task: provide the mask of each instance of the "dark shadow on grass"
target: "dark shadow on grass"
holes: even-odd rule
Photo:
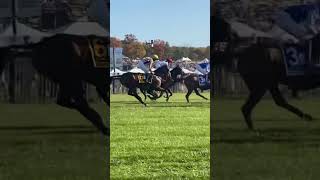
[[[320,144],[320,129],[305,129],[301,128],[295,128],[291,129],[283,128],[271,128],[253,131],[242,129],[235,129],[231,128],[221,129],[215,129],[213,133],[214,137],[210,142],[212,145],[221,143],[228,144],[245,144],[249,143],[253,144],[266,143],[312,143],[316,142]],[[227,136],[222,136],[225,134]],[[232,133],[232,135],[229,134]]]
[[[45,135],[56,134],[98,134],[99,132],[93,129],[91,130],[87,129],[89,130],[84,130],[70,129],[72,130],[68,130],[52,131],[47,131],[33,132],[29,133],[32,134],[36,134],[34,135],[39,134]]]
[[[208,107],[209,109],[210,101],[197,101],[188,103],[186,102],[167,102],[147,101],[147,107]],[[143,105],[138,102],[126,101],[118,101],[116,102],[111,102],[111,107],[120,107],[124,105],[135,105],[139,106],[144,107]]]
[[[256,124],[259,123],[264,122],[262,123],[271,122],[291,122],[302,121],[304,120],[297,118],[293,118],[295,119],[255,119],[254,123]],[[239,121],[241,123],[245,123],[245,120],[243,119],[238,119],[222,120],[216,120],[213,116],[215,123],[220,124],[224,124],[237,123],[238,125]],[[312,121],[309,122],[312,123]]]
[[[0,126],[0,133],[9,132],[28,132],[28,134],[88,134],[99,133],[97,130],[90,126],[83,126],[75,125],[72,125],[68,126]]]
[[[123,104],[141,104],[137,101],[111,101],[111,105],[115,105],[120,104],[120,105]]]
[[[158,102],[150,103],[146,106],[155,107],[208,107],[209,109],[209,102],[208,102],[202,101],[204,102],[193,102],[189,103],[185,102]]]
[[[49,130],[66,129],[91,129],[91,127],[89,126],[74,125],[71,125],[67,126],[0,126],[0,131],[9,130],[9,131],[14,130]]]

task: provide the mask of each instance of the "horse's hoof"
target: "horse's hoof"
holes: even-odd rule
[[[302,118],[304,120],[310,121],[314,119],[313,118],[312,116],[308,114],[304,114]]]
[[[258,130],[254,130],[251,132],[254,132],[257,137],[262,137],[262,133]]]
[[[246,121],[247,125],[248,131],[252,132],[256,132],[256,130],[250,122],[248,124],[248,121]]]

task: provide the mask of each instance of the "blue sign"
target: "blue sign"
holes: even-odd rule
[[[308,57],[307,52],[307,48],[295,45],[288,45],[283,48],[283,51],[284,59],[285,63],[288,77],[289,76],[293,76],[304,75],[304,73]]]

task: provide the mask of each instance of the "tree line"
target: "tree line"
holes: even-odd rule
[[[153,54],[157,54],[161,58],[168,58],[179,59],[183,57],[188,57],[193,60],[196,61],[202,60],[210,57],[210,46],[204,47],[186,47],[170,46],[169,43],[163,40],[157,39],[153,41],[153,48],[150,44],[143,42],[139,41],[135,35],[131,34],[126,34],[123,40],[115,37],[110,37],[110,43],[111,47],[119,47],[123,48],[123,54],[128,57],[133,59],[137,58],[141,58],[146,56],[150,56]]]

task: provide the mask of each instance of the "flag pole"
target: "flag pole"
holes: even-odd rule
[[[11,103],[15,103],[15,66],[14,57],[10,57],[12,58],[9,64],[9,98],[9,102]],[[13,34],[13,41],[15,41],[17,33],[16,18],[16,0],[12,0],[11,9],[12,14],[11,15],[11,19]]]

